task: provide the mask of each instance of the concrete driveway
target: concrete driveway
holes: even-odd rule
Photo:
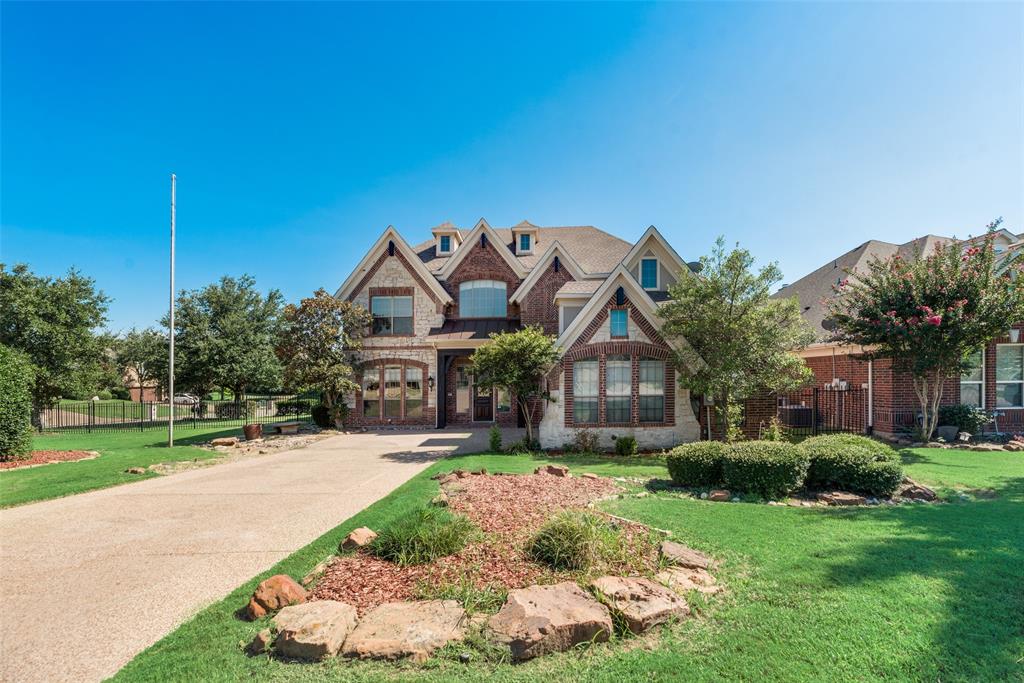
[[[479,452],[487,449],[487,431],[436,431],[341,434],[304,448],[0,511],[0,681],[99,681],[115,673],[134,656],[202,608],[384,496],[436,460],[452,452]]]

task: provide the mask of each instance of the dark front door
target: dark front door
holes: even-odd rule
[[[493,421],[493,412],[492,387],[474,387],[473,420],[477,422],[488,422]]]

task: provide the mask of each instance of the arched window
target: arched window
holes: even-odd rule
[[[461,283],[459,289],[459,317],[464,318],[503,318],[507,316],[507,286],[505,282],[486,280],[476,280]]]

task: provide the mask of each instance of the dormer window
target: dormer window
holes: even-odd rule
[[[530,253],[532,250],[532,245],[531,234],[519,234],[519,247],[518,249],[520,253]]]
[[[452,239],[450,235],[442,235],[439,239],[439,253],[443,254],[447,254],[451,253],[451,245]]]
[[[659,261],[655,258],[642,258],[640,264],[640,278],[641,286],[646,290],[655,290],[659,289]]]

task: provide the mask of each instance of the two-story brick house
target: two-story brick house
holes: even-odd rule
[[[678,387],[670,358],[673,347],[659,334],[658,305],[677,278],[689,276],[689,267],[653,226],[634,245],[591,226],[539,227],[525,221],[510,228],[492,228],[483,218],[470,230],[445,223],[433,228],[430,240],[411,247],[393,227],[387,228],[335,294],[365,306],[375,318],[359,357],[363,366],[359,391],[351,398],[352,422],[363,426],[417,425],[426,427],[524,425],[512,396],[474,382],[468,357],[494,333],[536,324],[559,339],[560,361],[547,377],[551,401],[538,401],[531,413],[543,447],[562,447],[578,426],[593,429],[607,446],[617,435],[632,435],[647,447],[663,447],[699,438],[700,430],[688,392]]]
[[[800,353],[814,374],[817,387],[840,386],[866,390],[865,423],[875,434],[888,435],[910,430],[919,418],[920,408],[909,373],[889,360],[866,361],[859,358],[862,349],[838,344],[830,340],[831,333],[823,327],[828,315],[826,301],[834,295],[833,286],[847,277],[846,272],[864,272],[871,258],[889,258],[897,255],[905,259],[932,252],[937,246],[957,243],[953,238],[928,235],[901,245],[871,239],[780,290],[775,297],[796,296],[800,301],[804,317],[818,335],[817,341]],[[944,387],[943,405],[968,404],[998,413],[998,424],[991,423],[987,430],[1024,431],[1024,342],[1020,337],[1024,322],[1007,320],[1005,334],[991,341],[974,355],[974,369],[962,377],[949,380]],[[996,274],[1009,272],[1024,259],[1024,234],[1017,235],[1003,228],[993,236],[993,247],[996,252]],[[968,244],[978,244],[984,237],[962,241]]]

